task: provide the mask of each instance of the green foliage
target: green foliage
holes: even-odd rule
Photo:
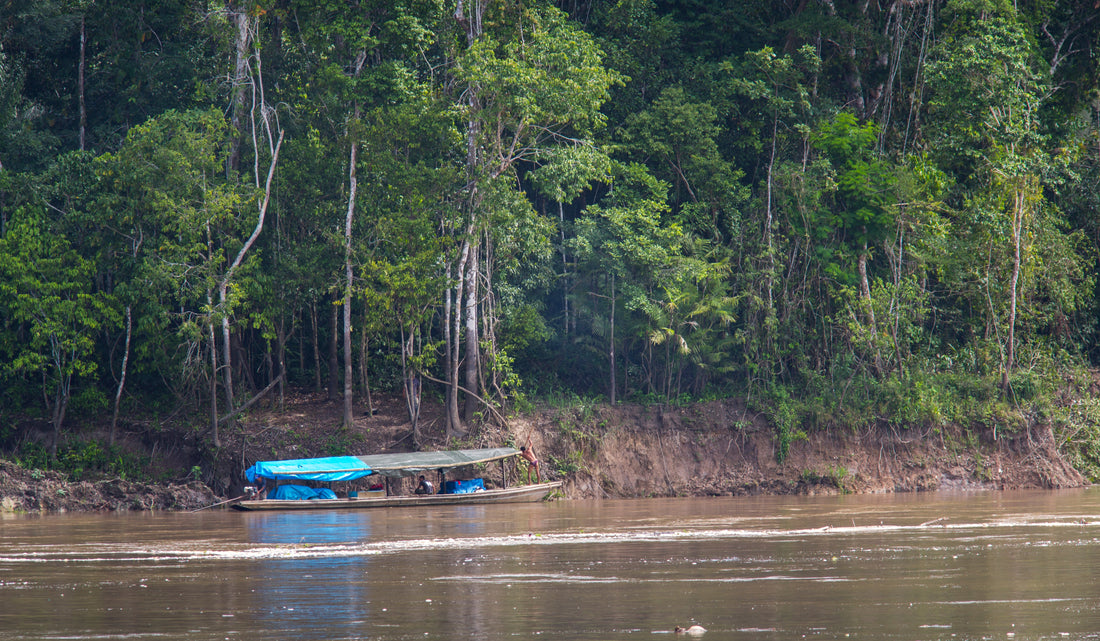
[[[571,476],[584,469],[583,455],[581,450],[571,450],[565,457],[559,458],[552,455],[548,457],[550,465],[557,473],[558,476],[565,477]]]
[[[56,136],[46,128],[47,114],[33,99],[25,95],[26,69],[17,60],[13,60],[0,45],[0,159],[12,168],[40,165],[55,152],[58,141]]]
[[[807,434],[803,428],[804,411],[799,402],[791,398],[790,391],[783,387],[777,387],[772,391],[769,411],[776,433],[776,461],[781,464],[786,460],[792,444],[797,441],[807,439]]]
[[[970,28],[945,40],[928,68],[928,79],[933,92],[928,106],[937,119],[931,129],[934,140],[942,144],[936,151],[945,155],[960,154],[953,166],[977,162],[971,169],[1005,154],[1012,154],[1042,141],[1037,119],[1040,103],[1046,92],[1031,45],[1020,23],[1008,16],[1000,16],[968,22]]]
[[[500,33],[487,33],[471,45],[458,60],[457,76],[462,82],[477,88],[482,116],[504,128],[509,134],[536,141],[548,139],[562,125],[570,124],[579,132],[588,132],[604,123],[600,108],[607,99],[610,87],[620,80],[616,74],[602,64],[602,53],[590,35],[568,21],[559,10],[541,3],[516,8],[517,14],[508,15],[513,9],[494,4],[493,10],[501,11]],[[484,131],[491,141],[502,131]],[[540,145],[528,147],[528,152],[537,153]],[[539,127],[528,129],[534,123]]]
[[[118,319],[111,305],[110,297],[93,289],[92,276],[94,265],[79,256],[66,238],[49,229],[44,215],[34,210],[20,209],[16,213],[6,234],[0,240],[0,315],[6,326],[8,340],[0,341],[4,365],[0,365],[0,381],[17,380],[23,376],[41,380],[54,428],[54,447],[57,442],[68,405],[79,386],[95,374],[99,364],[95,354],[95,335]],[[95,398],[95,392],[81,394],[82,399]]]
[[[848,469],[842,466],[830,466],[824,472],[808,469],[802,471],[800,475],[800,480],[804,483],[811,485],[829,485],[838,489],[843,493],[847,493],[845,486],[845,480],[849,473]]]
[[[0,397],[5,417],[50,419],[61,432],[65,410],[86,419],[106,415],[128,356],[122,414],[143,408],[208,416],[219,351],[211,332],[228,327],[236,375],[258,390],[283,372],[296,387],[326,387],[333,307],[349,305],[370,389],[392,394],[413,377],[445,380],[460,299],[454,272],[462,254],[477,255],[477,373],[495,402],[538,400],[584,412],[602,398],[678,405],[721,395],[746,394],[773,418],[779,460],[812,429],[970,429],[976,434],[1013,432],[1051,416],[1076,464],[1095,471],[1097,437],[1089,410],[1063,407],[1071,370],[1100,360],[1096,143],[1100,122],[1094,99],[1100,84],[1090,52],[1098,31],[1088,3],[1013,3],[997,0],[871,4],[616,1],[603,3],[502,2],[464,3],[462,16],[439,0],[295,1],[259,5],[247,15],[253,40],[239,43],[234,6],[152,0],[144,4],[16,2],[0,12],[0,225]],[[220,301],[216,290],[255,222],[263,164],[273,151],[259,140],[262,117],[275,119],[285,134],[266,225]],[[353,143],[358,154],[350,297],[344,294],[344,231]],[[234,115],[235,78],[238,53],[248,60],[245,105]],[[90,451],[58,451],[75,471],[106,464]],[[424,384],[425,397],[447,397],[443,386]],[[355,445],[335,437],[327,448],[352,451]]]
[[[580,405],[567,408],[557,412],[556,422],[561,435],[569,445],[568,450],[569,454],[554,465],[576,472],[580,469],[583,458],[594,451],[602,439],[605,426],[602,422],[598,424],[594,421],[595,403],[581,403]]]
[[[73,480],[93,480],[103,478],[118,478],[138,482],[152,481],[154,472],[149,457],[127,451],[117,446],[109,446],[98,441],[69,440],[59,446],[56,458],[51,456],[47,449],[36,443],[24,443],[14,455],[15,462],[23,468],[31,470],[53,470],[64,473]]]
[[[834,168],[837,201],[830,226],[844,231],[846,240],[858,249],[882,240],[893,227],[894,222],[888,205],[894,201],[892,190],[894,180],[893,167],[883,160],[874,157],[874,147],[878,138],[877,128],[874,122],[859,123],[855,115],[848,112],[840,112],[831,120],[822,121],[812,136],[813,143],[827,155]]]
[[[1095,483],[1100,481],[1100,399],[1087,396],[1073,399],[1069,405],[1059,406],[1053,409],[1051,418],[1054,432],[1060,451],[1064,452],[1069,462],[1077,469],[1081,471],[1090,482]]]
[[[14,460],[17,464],[26,469],[35,470],[43,470],[50,469],[51,458],[47,449],[36,443],[28,443],[23,445],[17,453]]]
[[[708,238],[729,238],[733,231],[732,221],[740,217],[740,209],[747,199],[747,193],[739,182],[743,175],[731,162],[723,158],[719,148],[720,129],[717,124],[718,113],[710,102],[693,101],[681,87],[670,87],[662,92],[649,109],[627,118],[624,141],[633,158],[647,161],[654,167],[657,178],[672,186],[671,201],[678,209],[677,217],[687,231]]]
[[[361,452],[361,448],[359,445],[364,439],[363,434],[342,428],[329,435],[324,445],[324,451],[327,456],[333,456],[354,455]]]

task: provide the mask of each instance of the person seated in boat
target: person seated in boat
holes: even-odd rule
[[[527,482],[531,484],[531,475],[533,469],[537,482],[541,484],[541,470],[539,462],[533,451],[531,444],[531,435],[529,434],[525,445],[520,448],[521,457],[527,462],[526,474]]]
[[[418,484],[414,494],[421,495],[429,495],[434,494],[434,488],[431,482],[426,479],[424,475],[420,475]]]
[[[266,498],[267,491],[266,482],[267,480],[263,477],[258,477],[258,482],[256,486],[251,489],[251,493],[248,498],[252,500],[260,500]]]

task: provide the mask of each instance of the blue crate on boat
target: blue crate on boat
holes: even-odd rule
[[[476,492],[485,490],[484,481],[480,478],[475,479],[463,480],[453,480],[445,481],[443,489],[443,494],[462,494]]]

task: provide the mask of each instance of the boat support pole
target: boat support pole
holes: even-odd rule
[[[226,500],[210,505],[199,508],[191,511],[192,513],[215,507],[219,506],[243,499],[246,495],[242,495],[237,497]]]

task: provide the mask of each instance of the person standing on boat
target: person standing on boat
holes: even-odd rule
[[[423,495],[425,494],[430,495],[434,493],[434,488],[431,482],[426,479],[424,475],[420,475],[418,485],[414,494]]]
[[[541,484],[541,470],[539,462],[533,451],[531,444],[531,436],[529,432],[526,444],[520,448],[520,455],[528,464],[526,471],[527,482],[531,484],[531,473],[533,469],[536,476],[537,482]]]

